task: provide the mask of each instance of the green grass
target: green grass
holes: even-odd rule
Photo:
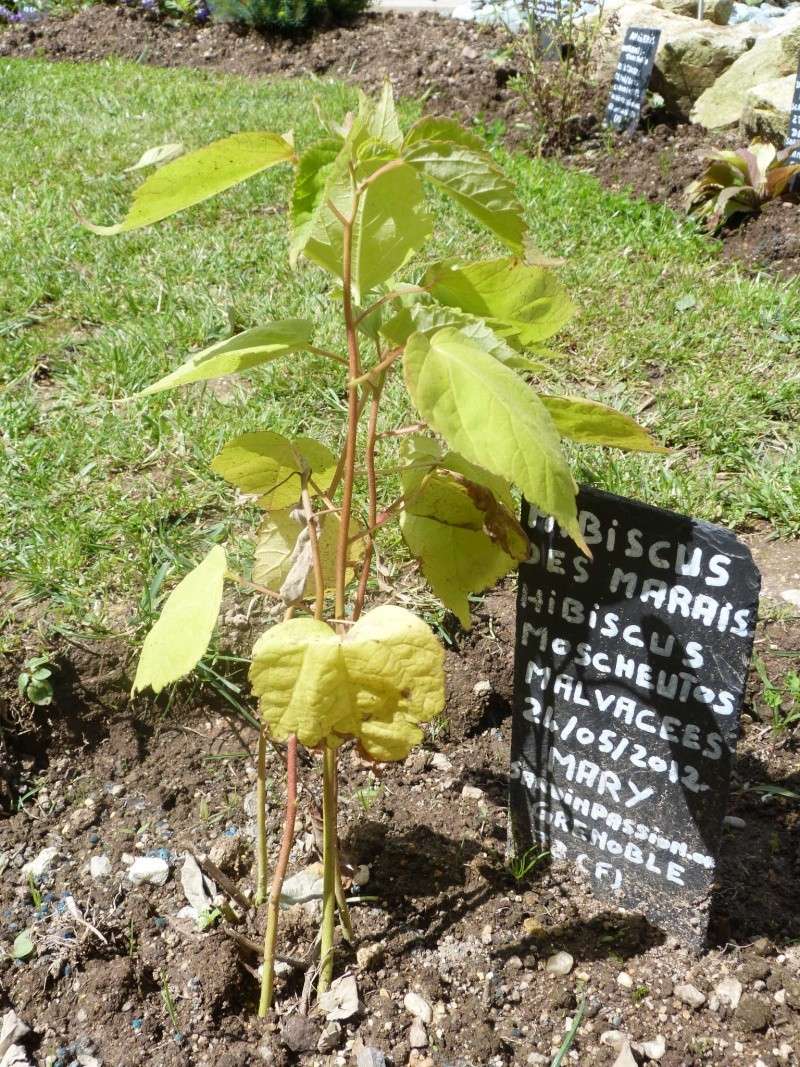
[[[121,402],[205,344],[272,317],[309,316],[318,324],[318,344],[338,344],[337,326],[325,300],[327,278],[309,266],[292,275],[286,262],[285,201],[290,175],[274,171],[152,230],[110,239],[93,236],[77,224],[76,209],[97,222],[115,221],[140,177],[121,173],[150,145],[177,140],[194,147],[239,129],[292,129],[301,147],[321,132],[312,101],[337,118],[355,100],[351,90],[328,82],[252,81],[188,71],[158,70],[114,62],[89,67],[6,60],[0,64],[4,143],[0,166],[0,429],[4,454],[0,472],[0,587],[11,632],[25,607],[47,604],[47,619],[122,630],[130,624],[131,605],[162,565],[167,576],[197,559],[210,541],[251,528],[253,512],[231,508],[231,494],[206,468],[226,436],[262,426],[332,439],[344,413],[343,378],[325,361],[306,357],[275,364],[251,377],[130,402]],[[796,425],[800,407],[800,380],[791,360],[800,343],[800,287],[746,275],[719,259],[715,247],[669,211],[602,191],[593,178],[548,163],[506,157],[541,250],[570,260],[561,273],[582,311],[558,345],[566,354],[547,384],[603,399],[639,416],[675,451],[665,460],[576,450],[578,476],[613,490],[735,526],[761,516],[782,533],[800,532],[800,463]],[[495,248],[474,226],[441,202],[442,238],[430,254],[489,255]],[[389,397],[387,421],[406,418],[399,392]]]

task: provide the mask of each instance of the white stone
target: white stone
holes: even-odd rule
[[[659,1034],[652,1040],[641,1043],[634,1047],[640,1052],[644,1058],[655,1061],[659,1061],[666,1054],[666,1041],[664,1035]]]
[[[675,996],[684,1003],[695,1010],[699,1009],[706,1001],[705,995],[693,985],[689,983],[686,983],[675,986],[674,991]]]
[[[420,1020],[415,1020],[410,1027],[408,1033],[409,1046],[413,1049],[419,1049],[428,1047],[428,1039],[425,1027]]]
[[[616,982],[621,988],[629,989],[633,988],[634,982],[632,976],[626,972],[622,971],[617,976]]]
[[[57,847],[47,847],[40,852],[35,858],[24,865],[21,869],[21,876],[23,881],[27,881],[30,875],[35,879],[40,878],[53,864],[59,853]]]
[[[473,685],[473,693],[477,696],[485,696],[492,692],[492,686],[490,681],[486,680],[482,680]]]
[[[426,1025],[430,1024],[432,1020],[432,1009],[430,1004],[419,994],[413,991],[409,991],[404,998],[404,1008],[414,1017]]]
[[[431,758],[431,766],[436,769],[445,773],[451,772],[453,764],[444,753],[436,752]]]
[[[796,607],[800,608],[800,589],[787,589],[781,592],[781,598]]]
[[[485,924],[481,931],[481,940],[484,945],[491,945],[493,938],[493,927],[489,924]]]
[[[619,1052],[625,1045],[629,1043],[629,1037],[623,1032],[616,1030],[609,1030],[603,1032],[600,1036],[600,1044],[611,1048]]]
[[[573,967],[574,963],[572,955],[565,951],[559,951],[548,958],[544,969],[551,974],[560,976],[564,976],[570,973]]]
[[[786,1003],[786,989],[778,989],[774,994],[774,999],[776,1003],[782,1006]]]
[[[95,881],[101,881],[110,876],[112,871],[111,861],[105,854],[91,857],[89,867],[90,877]]]
[[[180,877],[182,887],[186,898],[190,906],[194,908],[199,917],[211,908],[213,898],[216,893],[216,888],[213,883],[206,879],[198,863],[190,853],[186,853]]]
[[[163,887],[169,876],[169,864],[163,859],[159,857],[137,857],[129,868],[127,874],[128,879],[136,885],[149,884]]]
[[[528,1067],[547,1067],[551,1062],[549,1058],[537,1052],[533,1052],[528,1054],[526,1061]]]
[[[736,977],[726,977],[719,982],[715,987],[715,991],[721,1003],[727,1005],[731,1010],[735,1010],[739,1003],[743,990],[742,984]]]
[[[360,865],[356,870],[352,878],[353,884],[361,888],[367,885],[370,879],[370,869],[368,865]]]
[[[484,791],[476,786],[466,785],[462,788],[462,792],[461,794],[463,798],[473,800],[480,800],[484,795]]]

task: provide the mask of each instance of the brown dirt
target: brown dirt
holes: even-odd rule
[[[8,783],[5,819],[0,815],[0,948],[8,952],[19,929],[32,928],[38,954],[24,962],[0,959],[0,995],[33,1029],[27,1043],[37,1066],[50,1054],[64,1067],[82,1054],[95,1056],[107,1067],[147,1065],[354,1064],[354,1041],[383,1050],[390,1065],[485,1067],[549,1062],[580,997],[588,1004],[570,1062],[610,1066],[618,1053],[599,1041],[603,1031],[620,1030],[640,1041],[665,1035],[665,1067],[796,1064],[800,1046],[800,915],[800,806],[789,798],[764,797],[749,787],[768,784],[799,792],[798,733],[773,734],[754,682],[744,718],[731,809],[747,826],[726,832],[709,951],[696,958],[636,917],[599,903],[570,874],[540,868],[518,883],[505,866],[514,605],[511,587],[485,597],[470,634],[454,633],[448,659],[449,694],[446,719],[405,765],[388,767],[376,778],[351,750],[342,754],[341,825],[348,858],[371,869],[366,902],[353,908],[356,946],[341,946],[337,970],[355,973],[362,1005],[326,1054],[314,1050],[326,1020],[297,1014],[303,975],[279,978],[276,1011],[265,1025],[253,1019],[256,958],[218,928],[203,932],[178,912],[186,904],[179,879],[184,850],[212,854],[244,891],[252,884],[253,732],[205,701],[158,707],[127,703],[128,676],[117,665],[124,650],[106,646],[95,656],[69,645],[59,659],[55,705],[3,734]],[[800,652],[800,624],[783,619],[761,625],[756,646],[771,675],[781,677]],[[282,951],[301,960],[309,950],[316,922],[313,903],[283,911]],[[403,996],[411,989],[422,994],[434,1008],[429,1049],[412,1053]],[[133,886],[125,876],[131,857],[160,851],[171,863],[165,886]],[[20,868],[48,845],[59,857],[38,884],[44,902],[38,910]],[[726,973],[741,980],[751,1016],[714,1003],[714,987]],[[291,869],[300,870],[315,859],[309,811],[303,801]],[[279,831],[280,766],[273,756],[269,828],[273,855]],[[7,725],[25,718],[14,690],[16,663],[4,669]],[[573,973],[557,980],[544,971],[544,960],[559,949],[575,956]],[[698,1012],[677,1001],[673,986],[689,980],[708,997]],[[237,932],[259,943],[262,918],[241,910]],[[112,877],[100,882],[89,877],[88,860],[103,853],[112,863]],[[312,757],[301,773],[305,789],[319,790]],[[167,986],[176,1006],[177,1032],[162,996]],[[355,950],[378,946],[372,962],[356,961]],[[91,930],[71,916],[66,897],[71,896]],[[622,970],[634,980],[629,990],[616,981]],[[478,787],[480,794],[463,797],[464,786]],[[290,1053],[287,1042],[311,1051]]]

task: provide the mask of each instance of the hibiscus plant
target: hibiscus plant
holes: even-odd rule
[[[330,297],[341,309],[342,351],[316,346],[312,320],[289,319],[258,325],[205,349],[144,390],[143,395],[246,371],[305,352],[328,360],[333,381],[347,396],[347,424],[331,430],[339,450],[303,436],[289,437],[263,428],[230,440],[212,461],[211,470],[254,499],[262,514],[256,535],[252,587],[285,607],[285,618],[268,629],[253,646],[250,680],[259,704],[257,902],[266,902],[265,755],[268,742],[286,743],[287,793],[284,832],[267,902],[261,1015],[271,1004],[280,893],[293,839],[299,744],[319,755],[322,769],[324,875],[318,993],[332,982],[336,911],[346,937],[351,929],[337,858],[337,752],[352,739],[368,761],[400,761],[424,738],[420,724],[434,719],[444,706],[443,652],[427,623],[405,608],[386,602],[365,610],[376,560],[375,540],[390,521],[399,520],[403,541],[442,603],[469,626],[468,595],[490,586],[530,556],[529,542],[516,517],[515,489],[559,523],[585,552],[576,510],[576,488],[560,439],[651,451],[659,446],[628,417],[593,401],[540,393],[534,377],[551,355],[545,345],[575,311],[561,284],[530,248],[524,215],[511,184],[477,136],[445,118],[423,117],[403,134],[388,83],[376,102],[361,96],[358,111],[300,153],[289,136],[265,131],[235,134],[177,158],[153,149],[152,160],[168,159],[138,187],[123,222],[91,229],[110,236],[149,226],[281,163],[296,169],[290,206],[291,264],[305,259],[331,275]],[[216,545],[170,594],[142,649],[133,688],[157,691],[195,669],[209,645],[229,573],[224,546]],[[437,224],[426,201],[426,185],[451,198],[505,248],[503,254],[474,263],[453,259],[420,265],[416,258]],[[412,427],[382,426],[381,402],[387,381],[400,373],[420,420]],[[399,495],[381,508],[379,480],[399,476]]]

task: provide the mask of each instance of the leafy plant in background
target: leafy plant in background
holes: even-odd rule
[[[540,153],[567,149],[589,121],[592,125],[600,116],[592,114],[597,105],[597,84],[604,43],[616,31],[618,16],[605,17],[603,0],[596,5],[580,0],[554,0],[553,17],[544,17],[541,4],[534,0],[524,0],[522,7],[525,23],[514,36],[513,61],[519,72],[510,84],[526,104],[534,146]]]
[[[707,156],[708,164],[701,176],[687,187],[684,198],[686,210],[705,224],[709,230],[717,231],[736,215],[757,214],[764,204],[785,194],[789,189],[793,178],[800,173],[800,164],[786,164],[793,147],[780,151],[769,143],[753,142],[746,148],[735,150],[714,150]]]
[[[0,24],[6,23],[13,24],[34,21],[42,16],[43,12],[39,7],[29,4],[21,4],[16,2],[16,0],[9,0],[9,4],[0,4]]]
[[[162,165],[136,190],[129,213],[117,226],[92,226],[98,234],[120,234],[153,224],[280,163],[296,168],[290,211],[292,265],[303,257],[332,276],[330,297],[341,308],[342,352],[315,345],[313,321],[292,318],[259,325],[205,348],[140,395],[247,371],[304,352],[328,361],[333,385],[347,395],[347,416],[336,451],[310,438],[254,429],[229,441],[211,463],[214,472],[254,499],[260,511],[252,584],[229,572],[225,548],[217,544],[170,594],[142,650],[132,690],[160,690],[195,669],[210,643],[227,577],[285,607],[284,619],[264,632],[253,648],[250,680],[261,711],[257,769],[257,899],[264,903],[267,881],[265,804],[267,743],[286,743],[287,796],[282,839],[268,896],[260,1015],[271,1003],[279,901],[294,833],[298,744],[316,753],[322,766],[323,899],[319,993],[331,982],[336,910],[346,938],[352,934],[338,864],[337,753],[349,739],[372,761],[402,760],[424,738],[419,724],[437,719],[444,705],[443,651],[426,622],[392,603],[365,609],[379,534],[394,519],[437,596],[469,626],[469,594],[491,585],[529,556],[529,543],[515,516],[514,486],[584,547],[576,511],[576,487],[561,449],[560,438],[652,452],[657,444],[628,417],[589,400],[540,393],[526,381],[551,357],[545,343],[574,313],[565,290],[529,249],[526,223],[510,182],[495,165],[480,139],[445,118],[424,118],[402,134],[388,84],[377,103],[361,97],[358,111],[299,154],[290,135],[239,133]],[[425,186],[432,186],[455,201],[505,246],[505,254],[486,260],[421,263],[416,257],[436,226],[426,204]],[[413,427],[383,426],[381,404],[387,381],[400,373],[421,421]],[[399,477],[400,494],[383,507],[378,502]],[[366,506],[357,504],[356,483],[365,486]]]
[[[52,673],[51,664],[47,655],[29,658],[24,664],[21,672],[18,677],[18,691],[23,698],[38,706],[46,706],[52,703],[53,696]]]
[[[210,0],[210,11],[215,20],[241,23],[258,30],[271,30],[290,33],[311,27],[349,21],[365,11],[369,0]]]
[[[762,684],[761,698],[772,714],[772,725],[775,733],[780,733],[800,723],[800,674],[793,670],[788,671],[782,680],[776,683],[770,679],[764,661],[757,656],[754,660],[754,666]]]

